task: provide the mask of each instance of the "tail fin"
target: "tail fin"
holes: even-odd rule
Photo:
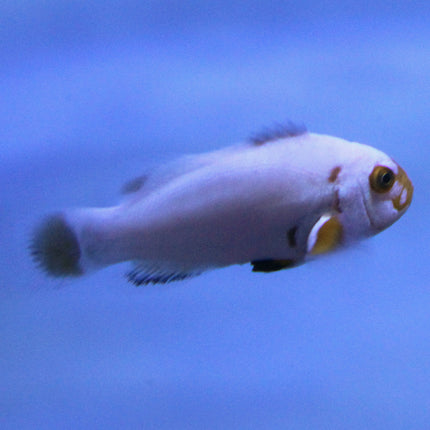
[[[68,224],[62,214],[57,214],[47,217],[36,229],[30,245],[31,254],[35,262],[48,274],[55,277],[78,276],[83,274],[83,270],[80,265],[81,251],[78,238],[73,230]]]

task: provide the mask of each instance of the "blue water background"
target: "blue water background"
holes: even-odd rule
[[[0,4],[0,187],[0,428],[9,429],[428,429],[430,424],[430,302],[429,235],[430,144],[430,5],[423,1],[203,1],[21,1],[3,0]],[[122,183],[158,162],[191,152],[202,152],[237,142],[263,127],[288,118],[305,123],[310,130],[371,144],[390,154],[405,168],[415,185],[414,202],[406,215],[388,230],[357,247],[298,268],[269,275],[251,273],[250,266],[225,268],[169,287],[134,288],[122,277],[128,265],[115,266],[76,281],[50,281],[34,268],[27,251],[29,235],[40,217],[53,210],[81,206],[116,204]]]

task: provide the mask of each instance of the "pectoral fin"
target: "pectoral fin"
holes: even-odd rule
[[[338,218],[333,215],[323,215],[314,225],[308,237],[307,246],[308,253],[315,255],[326,253],[332,251],[340,245],[342,241],[343,231],[343,227]]]

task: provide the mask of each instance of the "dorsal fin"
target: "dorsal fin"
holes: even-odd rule
[[[141,175],[136,178],[129,181],[121,188],[121,193],[127,195],[138,193],[143,196],[148,194],[174,180],[182,176],[209,165],[219,160],[219,156],[243,150],[248,145],[239,144],[210,152],[199,154],[184,155],[177,159],[161,165],[155,168],[148,174]]]
[[[121,193],[126,195],[130,194],[139,193],[147,194],[176,178],[197,169],[205,164],[201,156],[186,155],[188,156],[183,156],[178,159],[159,166],[155,168],[148,174],[141,175],[125,183],[121,189]]]
[[[179,177],[197,170],[218,161],[220,156],[227,156],[250,148],[249,143],[232,146],[206,153],[193,155],[185,155],[176,160],[166,163],[155,169],[149,174],[145,174],[129,181],[122,187],[122,193],[127,195],[131,194],[140,193],[140,195],[146,195],[175,179]],[[265,128],[259,133],[255,134],[249,139],[252,145],[259,146],[269,142],[284,138],[298,136],[306,133],[308,129],[302,124],[297,124],[289,121],[284,124],[276,124],[271,128]]]
[[[305,134],[307,130],[304,124],[299,123],[295,123],[291,121],[288,121],[284,124],[276,123],[271,127],[267,127],[262,130],[258,133],[253,134],[250,138],[251,143],[258,146],[274,141],[285,138],[299,136]]]
[[[147,175],[141,175],[125,183],[122,188],[121,191],[122,194],[129,194],[134,193],[140,190],[144,185],[147,179]]]

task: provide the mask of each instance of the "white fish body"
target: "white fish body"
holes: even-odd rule
[[[272,271],[301,264],[311,255],[323,253],[377,233],[390,225],[404,213],[412,199],[413,187],[403,170],[387,155],[371,147],[328,136],[299,132],[267,142],[258,141],[200,155],[185,157],[154,172],[151,176],[128,185],[131,191],[120,205],[109,208],[80,209],[54,215],[46,220],[36,232],[32,247],[35,258],[48,273],[59,276],[82,274],[92,269],[130,260],[135,262],[135,269],[128,275],[135,284],[166,282],[181,279],[198,274],[205,270],[234,264],[253,263],[253,271]],[[387,184],[375,184],[385,172]]]

